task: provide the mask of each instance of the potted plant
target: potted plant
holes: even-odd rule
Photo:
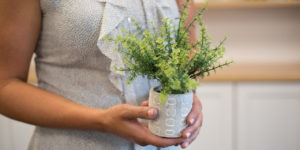
[[[137,32],[133,34],[123,29],[120,35],[114,37],[104,38],[120,46],[117,49],[122,55],[125,67],[123,68],[115,68],[116,70],[128,72],[127,84],[130,84],[138,75],[147,76],[148,80],[155,79],[160,82],[160,86],[151,88],[149,94],[149,106],[157,108],[159,113],[157,118],[149,122],[149,130],[156,135],[164,137],[180,137],[183,129],[187,127],[185,120],[192,107],[193,99],[193,91],[199,84],[199,79],[209,75],[211,71],[216,71],[217,68],[221,68],[232,63],[232,61],[225,61],[223,64],[218,62],[223,57],[225,50],[223,45],[226,38],[220,42],[217,46],[211,47],[211,40],[207,33],[202,20],[202,15],[205,9],[205,7],[198,11],[192,22],[186,26],[187,11],[189,0],[183,6],[184,9],[180,11],[181,16],[179,16],[177,25],[169,19],[164,17],[161,27],[154,26],[150,29],[143,30],[138,22],[133,19],[132,20],[136,27]],[[188,35],[189,28],[193,27],[197,21],[200,28],[200,37],[195,43],[191,43]]]

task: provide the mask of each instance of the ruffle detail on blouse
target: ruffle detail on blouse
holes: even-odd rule
[[[109,76],[110,81],[116,88],[122,92],[123,92],[123,82],[125,75],[125,73],[121,71],[115,71],[115,66],[119,68],[120,67],[124,67],[123,62],[121,58],[121,54],[115,50],[115,44],[112,43],[104,40],[103,38],[107,35],[108,35],[114,30],[116,30],[116,28],[121,22],[125,17],[126,13],[126,8],[125,1],[123,0],[99,0],[99,2],[104,3],[104,7],[103,14],[101,21],[100,33],[98,38],[97,45],[100,51],[107,57],[111,60],[111,63],[109,67],[111,72]]]
[[[124,22],[127,17],[127,5],[125,0],[98,0],[99,2],[104,3],[103,15],[101,20],[101,24],[99,37],[97,42],[97,46],[102,53],[111,60],[111,64],[110,64],[109,68],[111,72],[109,76],[109,79],[112,84],[125,95],[127,103],[132,103],[131,100],[135,99],[134,94],[126,95],[126,93],[134,92],[133,89],[133,85],[125,85],[124,83],[126,79],[126,73],[121,71],[115,70],[115,67],[120,68],[124,67],[123,61],[121,58],[122,55],[115,49],[116,44],[106,41],[104,41],[104,37],[115,36],[120,33],[118,27],[120,23]],[[163,18],[168,16],[163,9],[167,10],[170,6],[167,0],[142,0],[144,5],[146,20],[147,26],[150,27],[150,22],[153,21],[155,26],[160,26],[162,17]]]

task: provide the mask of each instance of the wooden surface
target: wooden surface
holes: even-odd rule
[[[220,82],[233,81],[300,81],[300,63],[298,64],[232,64],[231,66],[222,68],[223,69],[218,69],[216,74],[212,71],[210,76],[203,79],[200,81],[211,82],[215,82],[222,81]],[[35,73],[34,66],[32,66],[29,73],[28,82],[31,83],[36,83],[37,79]]]
[[[216,74],[212,73],[211,73],[210,77],[205,78],[203,81],[295,81],[300,80],[300,63],[298,64],[232,64],[232,65],[228,67],[224,67],[223,69],[219,69]]]
[[[34,63],[31,63],[29,72],[27,82],[30,83],[37,83],[37,78],[36,74],[35,67]]]
[[[195,2],[196,7],[199,8],[204,6],[208,8],[209,9],[224,9],[241,8],[273,8],[290,7],[299,7],[300,9],[300,2],[251,2],[247,1],[245,2],[209,2],[208,5],[204,3],[199,2]]]

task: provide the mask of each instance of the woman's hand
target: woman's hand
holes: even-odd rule
[[[182,148],[185,148],[195,140],[199,133],[201,128],[203,119],[202,110],[202,105],[199,99],[195,93],[193,95],[193,106],[191,111],[187,117],[187,121],[188,127],[182,131],[182,136],[185,140],[181,143],[180,143]],[[149,102],[148,101],[144,101],[142,104],[142,106],[148,106]]]
[[[195,93],[193,95],[193,106],[191,111],[187,117],[187,122],[188,126],[187,128],[183,130],[182,134],[185,139],[186,137],[186,139],[181,145],[182,148],[185,148],[195,140],[198,135],[200,131],[201,125],[202,127],[203,118],[202,109],[202,105],[199,99]]]
[[[148,130],[147,125],[139,122],[137,118],[147,119],[148,120],[153,119],[157,116],[157,111],[156,109],[143,106],[135,106],[127,104],[123,104],[114,106],[107,110],[103,112],[101,120],[103,120],[101,124],[103,128],[103,131],[112,133],[119,136],[143,146],[151,144],[152,145],[160,147],[164,147],[181,144],[184,140],[184,138],[165,138],[159,137],[153,134]]]

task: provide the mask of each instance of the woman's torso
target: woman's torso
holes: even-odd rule
[[[119,29],[123,27],[130,27],[128,16],[134,18],[141,23],[143,27],[147,27],[147,21],[145,11],[142,0],[127,0],[122,6],[117,3],[125,0],[41,0],[40,3],[43,15],[42,26],[40,37],[35,54],[36,68],[38,79],[38,87],[62,96],[72,101],[86,106],[105,109],[118,104],[127,103],[126,99],[122,96],[123,93],[114,86],[108,78],[111,72],[110,65],[112,60],[102,53],[102,51],[97,44],[102,31],[105,26],[103,23],[106,13],[110,12],[110,17],[114,17],[111,21],[117,20],[118,22],[114,28]],[[126,140],[117,136],[107,133],[102,133],[94,131],[86,131],[37,127],[33,136],[29,149],[48,150],[57,150],[64,149],[81,150],[83,149],[128,150],[141,148]],[[150,84],[147,79],[139,76],[133,83],[132,87],[135,94],[137,104],[148,98],[149,87],[153,86],[151,81]],[[176,12],[177,7],[174,0],[163,0],[170,2],[169,8],[163,8],[164,13]],[[119,8],[126,17],[118,20]],[[118,30],[105,30],[110,34],[116,34]],[[160,4],[159,0],[154,0],[156,3]],[[152,146],[147,149],[157,149]],[[123,10],[125,5],[126,11]],[[111,8],[107,6],[111,4]],[[175,16],[179,14],[172,14]]]

